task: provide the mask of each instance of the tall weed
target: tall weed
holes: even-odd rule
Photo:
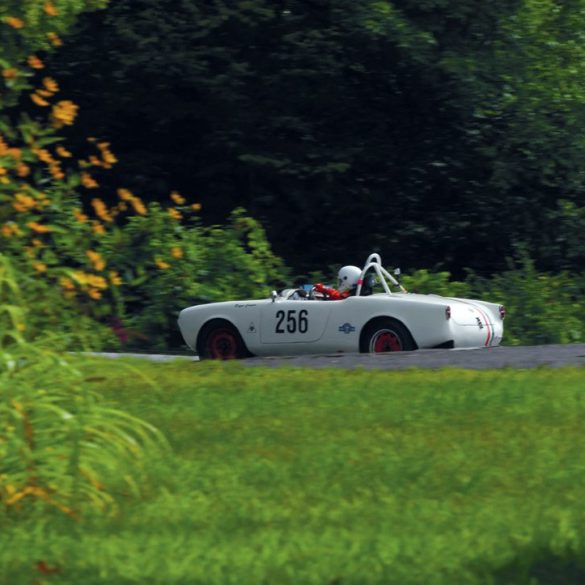
[[[25,310],[15,302],[21,297],[7,258],[0,255],[0,325],[3,331],[0,341],[0,507],[7,513],[53,508],[74,517],[89,509],[114,512],[118,494],[138,493],[145,476],[145,464],[151,454],[167,447],[161,433],[151,425],[116,408],[111,408],[92,387],[93,379],[86,377],[61,354],[27,342],[22,334],[26,329]]]

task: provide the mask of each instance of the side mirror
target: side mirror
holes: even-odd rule
[[[274,289],[271,293],[271,299],[273,304],[278,296],[278,294]]]

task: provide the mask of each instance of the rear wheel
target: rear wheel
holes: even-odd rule
[[[380,319],[366,326],[362,334],[360,345],[360,351],[363,353],[374,353],[404,351],[410,351],[416,348],[415,344],[407,328],[399,322],[389,318]]]
[[[248,351],[239,333],[235,327],[227,322],[219,321],[209,323],[205,326],[200,334],[197,346],[199,355],[201,359],[216,359],[220,360],[241,359],[251,355]]]

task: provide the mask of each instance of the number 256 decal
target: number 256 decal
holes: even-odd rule
[[[302,334],[306,333],[308,329],[308,311],[303,309],[299,311],[297,316],[297,310],[289,310],[287,311],[281,310],[276,313],[276,317],[277,321],[275,329],[275,333],[283,334],[287,332],[291,334],[298,332]]]

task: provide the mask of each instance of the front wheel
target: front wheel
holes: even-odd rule
[[[404,351],[411,351],[417,348],[407,328],[399,322],[389,318],[378,320],[366,326],[362,334],[360,345],[360,351],[363,353],[374,353]]]
[[[229,323],[225,322],[211,322],[202,329],[197,346],[200,359],[216,359],[220,360],[241,359],[251,355],[248,351],[239,333],[235,327]]]

